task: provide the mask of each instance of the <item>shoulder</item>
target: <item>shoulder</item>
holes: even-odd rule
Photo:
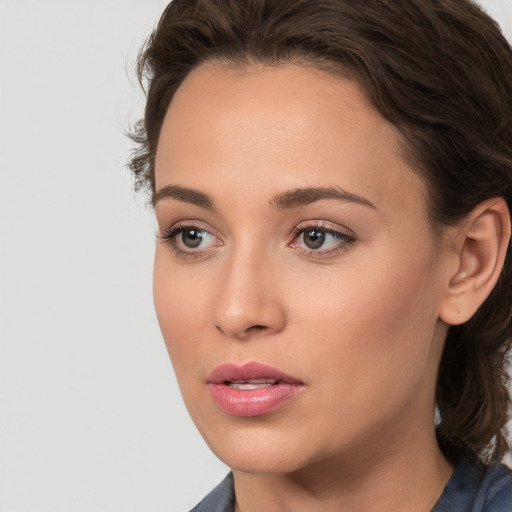
[[[487,466],[477,461],[465,460],[456,467],[452,476],[432,512],[512,512],[512,471],[503,464],[499,464]]]
[[[229,473],[223,481],[216,487],[197,505],[189,512],[233,512],[234,508],[234,486],[232,473]]]
[[[485,481],[485,496],[482,496],[482,512],[512,512],[512,470],[501,464],[489,468]]]

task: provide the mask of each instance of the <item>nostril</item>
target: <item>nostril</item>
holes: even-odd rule
[[[251,332],[253,333],[263,331],[269,328],[268,327],[268,326],[257,324],[258,325],[253,325],[249,327],[241,332],[237,334],[230,334],[236,337],[242,338],[246,338]],[[215,327],[218,332],[224,335],[229,335],[229,331],[227,332],[220,327],[221,326],[216,325]]]

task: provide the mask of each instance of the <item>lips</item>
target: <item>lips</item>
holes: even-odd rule
[[[214,369],[207,379],[213,400],[221,410],[235,416],[259,416],[273,411],[295,396],[303,389],[304,385],[300,380],[285,373],[276,368],[259,363],[251,362],[241,366],[229,363],[220,366]]]

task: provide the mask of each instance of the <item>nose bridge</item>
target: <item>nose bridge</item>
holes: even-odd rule
[[[213,314],[213,320],[216,328],[224,334],[236,338],[246,338],[250,336],[277,333],[284,327],[285,319],[284,308],[280,302],[274,280],[276,262],[269,251],[255,247],[251,242],[235,248],[225,261]]]

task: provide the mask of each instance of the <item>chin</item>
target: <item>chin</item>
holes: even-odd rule
[[[215,453],[223,462],[233,470],[246,473],[259,474],[283,474],[295,472],[303,468],[306,464],[302,461],[297,459],[296,455],[291,456],[288,454],[263,450],[259,451],[254,449],[241,451],[226,451],[222,453]]]
[[[278,431],[268,426],[259,426],[255,428],[222,428],[220,432],[200,431],[210,448],[217,457],[233,470],[249,473],[267,474],[276,473],[288,473],[296,471],[307,465],[307,455],[304,449],[309,444],[299,440],[296,435],[290,436],[289,430]]]

